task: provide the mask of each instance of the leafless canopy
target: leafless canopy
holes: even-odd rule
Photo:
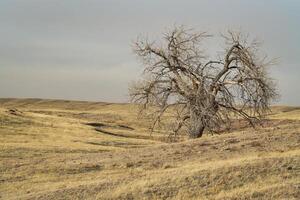
[[[277,96],[274,83],[268,76],[267,71],[267,67],[273,63],[266,60],[266,57],[260,58],[258,50],[259,44],[256,40],[250,41],[240,33],[229,31],[222,36],[225,41],[226,48],[220,57],[214,60],[206,56],[202,50],[203,40],[213,37],[204,32],[196,32],[181,26],[175,28],[163,35],[162,41],[158,44],[144,39],[137,40],[134,44],[134,51],[142,61],[145,67],[144,75],[143,79],[137,82],[130,87],[130,94],[132,101],[143,105],[143,109],[151,108],[155,110],[152,129],[159,123],[164,113],[170,108],[177,113],[174,119],[174,128],[173,133],[176,135],[181,128],[186,127],[191,138],[201,137],[204,130],[212,132],[218,131],[233,120],[233,116],[239,116],[245,119],[253,125],[260,120],[268,109],[271,101]]]

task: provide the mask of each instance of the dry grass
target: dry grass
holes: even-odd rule
[[[136,119],[136,107],[129,104],[116,104],[30,99],[0,99],[0,198],[5,199],[300,199],[300,109],[295,107],[274,107],[274,113],[269,116],[270,120],[262,127],[255,130],[248,128],[238,128],[232,132],[219,135],[208,136],[195,140],[188,140],[176,143],[166,143],[160,133],[149,136],[146,120]]]

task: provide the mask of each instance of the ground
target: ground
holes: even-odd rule
[[[231,131],[216,135],[206,135],[199,139],[182,141],[173,143],[168,142],[163,130],[155,132],[150,136],[146,120],[138,118],[136,114],[137,110],[136,106],[129,104],[118,104],[72,101],[68,101],[33,99],[0,99],[0,199],[7,199],[300,199],[300,108],[296,107],[277,106],[272,108],[273,112],[262,126],[255,129],[248,127],[238,127]]]

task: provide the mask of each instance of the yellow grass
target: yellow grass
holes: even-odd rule
[[[207,135],[200,139],[169,143],[164,139],[163,130],[150,136],[146,120],[136,118],[137,109],[135,105],[32,99],[0,99],[0,199],[7,199],[299,199],[300,195],[300,108],[279,106],[273,108],[273,113],[268,117],[272,120],[257,129],[248,128],[239,128],[231,132],[213,136]]]

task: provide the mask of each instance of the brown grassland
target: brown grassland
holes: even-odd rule
[[[272,108],[273,112],[262,126],[255,129],[238,125],[233,125],[233,130],[217,135],[206,135],[202,138],[171,143],[166,141],[164,130],[149,135],[146,120],[138,119],[136,115],[137,107],[131,104],[118,104],[72,101],[32,99],[0,99],[0,199],[300,199],[300,107],[277,106]]]

